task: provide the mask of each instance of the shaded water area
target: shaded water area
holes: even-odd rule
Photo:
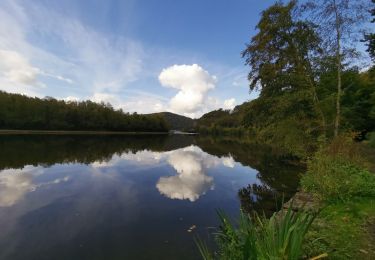
[[[208,137],[175,135],[133,136],[2,135],[0,141],[0,259],[200,259],[193,239],[196,234],[206,240],[218,222],[216,210],[221,208],[231,217],[238,216],[241,206],[246,211],[256,210],[270,215],[276,209],[283,196],[285,201],[295,193],[302,169],[280,153],[266,146],[245,142],[238,139],[217,139]]]

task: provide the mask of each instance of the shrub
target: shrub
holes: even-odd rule
[[[371,197],[375,196],[375,175],[357,164],[340,155],[334,156],[321,151],[316,154],[313,159],[308,162],[308,169],[306,174],[302,177],[301,182],[303,189],[314,194],[317,197],[322,200],[333,201],[337,200],[342,201],[346,201],[354,197],[359,196]]]
[[[306,212],[292,212],[290,208],[287,212],[278,214],[275,212],[269,220],[260,218],[255,214],[253,218],[245,214],[241,214],[238,227],[235,227],[224,214],[220,213],[221,226],[219,231],[216,235],[217,244],[219,249],[216,255],[219,259],[274,259],[287,259],[291,260],[300,259],[302,252],[302,245],[306,234],[315,216]],[[198,239],[197,244],[203,258],[207,260],[215,258],[204,243]]]
[[[366,137],[368,140],[369,147],[370,146],[374,148],[375,148],[375,132],[370,132],[372,133],[368,133]]]

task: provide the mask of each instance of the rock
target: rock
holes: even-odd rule
[[[309,211],[315,211],[319,210],[319,202],[310,194],[302,191],[298,191],[289,201],[283,204],[282,210],[287,210],[290,208],[294,211],[306,210]]]

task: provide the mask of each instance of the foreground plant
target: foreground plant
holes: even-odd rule
[[[217,259],[246,259],[250,260],[257,259],[286,259],[290,260],[299,259],[302,255],[302,246],[305,236],[316,215],[306,212],[293,212],[290,208],[286,212],[280,213],[274,213],[270,219],[264,219],[255,214],[251,217],[241,213],[237,228],[233,225],[225,214],[221,212],[218,213],[221,223],[220,229],[215,235],[218,247],[216,254],[212,254],[206,245],[202,240],[197,239],[197,245],[204,260]]]

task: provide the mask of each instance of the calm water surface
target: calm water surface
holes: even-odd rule
[[[218,224],[216,210],[221,209],[231,216],[237,216],[241,206],[245,211],[256,210],[268,213],[274,210],[281,197],[289,198],[295,191],[301,169],[288,163],[283,156],[264,146],[244,143],[239,140],[204,138],[196,136],[0,136],[0,259],[187,259],[200,259],[193,239],[196,234],[207,240],[213,228]],[[187,232],[194,225],[192,232]]]

